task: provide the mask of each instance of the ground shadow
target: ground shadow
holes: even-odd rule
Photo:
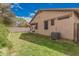
[[[76,44],[70,41],[60,40],[54,41],[56,40],[50,40],[50,38],[49,37],[37,34],[29,33],[22,33],[20,37],[20,39],[24,39],[23,40],[31,42],[37,44],[48,47],[48,48],[56,50],[63,53],[67,55],[76,56],[78,56],[79,54],[79,48],[78,44]]]

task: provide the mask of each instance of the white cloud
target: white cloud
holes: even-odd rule
[[[35,15],[35,13],[30,13],[29,16],[31,16],[31,17]]]
[[[13,3],[15,4],[11,5],[11,8],[17,7],[15,8],[24,9],[17,3]]]
[[[29,14],[29,17],[33,17],[38,10],[35,10],[35,11]]]
[[[10,8],[13,8],[15,6],[13,5],[12,4]]]
[[[22,9],[23,9],[17,2],[16,6],[17,8]]]
[[[33,11],[36,13],[38,10]]]

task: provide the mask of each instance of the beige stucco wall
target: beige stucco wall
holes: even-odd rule
[[[74,27],[75,25],[74,29],[75,27],[74,32],[75,30],[74,35],[75,35],[74,38],[76,42],[77,40],[77,25],[79,22],[79,17],[77,17],[77,16],[73,14],[75,20],[74,21]]]
[[[51,32],[60,32],[63,39],[64,38],[65,38],[73,40],[74,36],[74,22],[76,21],[73,21],[77,18],[75,17],[73,12],[67,12],[53,11],[44,11],[40,13],[39,13],[32,22],[33,23],[38,23],[38,29],[34,31],[37,33],[50,36]],[[69,15],[67,14],[72,15],[70,18],[61,20],[58,20],[57,17],[62,17],[60,16]],[[48,24],[48,30],[44,30],[44,22],[45,20],[49,20],[48,22],[49,26]],[[55,24],[53,27],[51,24],[51,19],[54,19],[52,18],[56,18],[55,23]]]

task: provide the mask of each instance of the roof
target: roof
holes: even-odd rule
[[[37,15],[38,14],[40,13],[38,12],[45,11],[66,11],[64,12],[68,11],[67,12],[73,11],[78,17],[79,15],[79,8],[55,8],[51,9],[42,9],[38,10],[36,14],[34,16],[30,22],[31,23]]]

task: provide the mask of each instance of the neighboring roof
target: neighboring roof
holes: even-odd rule
[[[45,11],[68,11],[66,12],[71,11],[75,12],[78,17],[79,12],[79,8],[54,8],[52,9],[42,9],[38,10],[36,14],[34,16],[30,22],[31,23],[37,15],[38,14],[40,13],[38,12]]]

